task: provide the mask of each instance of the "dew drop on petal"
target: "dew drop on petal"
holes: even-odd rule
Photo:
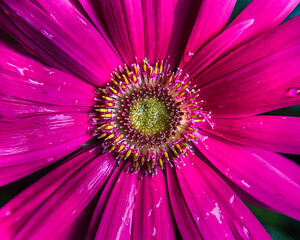
[[[46,31],[47,30],[43,29],[42,32],[45,36],[49,38],[53,38],[54,36]]]
[[[295,87],[291,88],[286,92],[288,93],[286,93],[288,97],[296,97],[300,95],[300,89]]]
[[[240,236],[241,238],[246,240],[247,239],[251,239],[251,236],[248,229],[240,223],[238,221],[234,220],[232,220],[232,222],[237,232]]]
[[[55,158],[53,157],[48,157],[47,159],[46,157],[46,162],[51,162],[55,160]]]
[[[6,208],[4,212],[4,217],[7,217],[11,215],[11,210],[7,208]]]

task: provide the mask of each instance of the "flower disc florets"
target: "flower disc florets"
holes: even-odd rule
[[[180,78],[180,71],[174,72],[168,71],[166,66],[161,62],[157,62],[155,66],[151,66],[145,59],[142,66],[134,64],[129,68],[125,65],[119,68],[111,74],[111,82],[107,84],[104,88],[100,88],[95,92],[100,96],[95,99],[98,103],[95,107],[95,111],[99,113],[92,118],[97,125],[95,132],[99,139],[104,139],[103,144],[104,148],[110,151],[118,153],[119,160],[123,160],[131,159],[133,170],[139,170],[145,166],[148,172],[154,174],[159,166],[163,169],[166,162],[173,163],[180,154],[185,154],[187,146],[187,141],[191,138],[197,139],[193,134],[196,129],[193,123],[203,121],[203,113],[196,100],[196,91],[188,88],[190,83],[187,76]]]

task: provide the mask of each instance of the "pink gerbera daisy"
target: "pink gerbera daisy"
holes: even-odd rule
[[[295,117],[259,115],[277,109],[300,104],[300,17],[281,23],[298,4],[299,0],[254,0],[225,28],[235,4],[236,0],[156,0],[0,0],[0,18],[2,29],[16,39],[22,46],[0,40],[0,122],[0,184],[4,185],[15,181],[58,161],[56,167],[0,209],[0,239],[151,239],[271,239],[264,229],[244,204],[242,199],[300,220],[300,167],[278,153],[300,154],[300,119]]]

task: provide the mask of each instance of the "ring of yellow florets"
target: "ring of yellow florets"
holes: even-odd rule
[[[148,171],[155,175],[158,165],[163,169],[166,162],[172,163],[176,161],[180,154],[185,154],[187,146],[187,141],[192,138],[197,139],[193,134],[196,128],[194,124],[203,120],[203,113],[196,100],[196,91],[188,88],[190,83],[187,76],[180,78],[180,71],[175,72],[168,72],[163,62],[157,62],[155,66],[151,66],[145,59],[142,65],[133,64],[131,70],[125,65],[111,74],[111,82],[107,84],[104,88],[100,88],[95,92],[100,96],[96,98],[95,110],[100,115],[92,117],[97,126],[95,133],[99,139],[103,139],[103,146],[111,152],[117,152],[119,161],[124,160],[131,159],[133,169],[140,170],[145,166]]]

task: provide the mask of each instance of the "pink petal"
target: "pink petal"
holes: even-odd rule
[[[213,63],[206,69],[202,68],[202,70],[197,72],[201,74],[196,79],[199,86],[203,86],[215,80],[225,76],[237,70],[263,58],[291,47],[298,46],[300,42],[300,32],[299,27],[300,21],[300,17],[296,17],[257,38],[237,49],[233,51],[229,54],[218,61]],[[218,37],[220,38],[227,30]],[[253,26],[251,24],[251,29]],[[233,28],[234,26],[230,27]]]
[[[174,13],[172,35],[167,55],[171,57],[168,59],[167,63],[170,64],[170,69],[175,69],[180,62],[186,46],[189,37],[195,22],[197,15],[199,9],[202,1],[188,0],[178,0]]]
[[[133,216],[135,197],[137,193],[138,174],[134,173],[129,173],[122,171],[119,177],[117,182],[116,182],[107,202],[104,210],[98,230],[95,239],[123,239],[121,240],[131,239],[132,226]]]
[[[107,28],[105,25],[105,22],[103,18],[103,11],[105,11],[105,9],[100,9],[98,1],[92,0],[78,0],[82,8],[83,8],[97,28],[97,29],[109,45],[109,46],[113,46],[113,44],[109,36]],[[113,47],[111,48],[114,49]]]
[[[142,10],[142,6],[141,1],[137,0],[127,0],[123,1],[119,0],[104,0],[99,3],[102,9],[104,9],[103,14],[104,19],[114,43],[118,51],[121,55],[126,63],[130,64],[136,62],[135,56],[136,57],[138,62],[144,59],[144,28]]]
[[[296,154],[300,154],[300,118],[296,117],[268,116],[253,116],[251,117],[227,119],[210,119],[213,124],[213,129],[208,125],[203,125],[199,127],[211,133],[227,140],[241,144],[277,152]]]
[[[201,47],[217,35],[225,26],[230,16],[236,2],[236,0],[219,0],[215,1],[203,0],[201,4],[196,20],[194,24],[193,29],[189,38],[180,67],[182,68]]]
[[[171,40],[172,40],[171,36],[173,25],[175,7],[176,9],[177,0],[164,1],[162,0],[157,1],[155,0],[147,0],[142,2],[142,6],[144,22],[145,32],[145,56],[153,61],[157,59],[164,60],[167,56],[167,51]]]
[[[202,237],[199,232],[194,220],[188,208],[181,190],[180,186],[176,177],[176,173],[168,166],[167,167],[167,175],[168,187],[171,205],[172,205],[172,209],[176,222],[178,228],[183,239],[189,240],[198,239],[202,239]]]
[[[102,192],[96,207],[95,208],[93,212],[93,215],[88,228],[87,234],[85,239],[88,240],[94,240],[101,220],[101,218],[106,206],[106,203],[115,184],[120,175],[120,174],[123,170],[124,164],[125,166],[124,162],[121,162],[121,165],[116,168],[112,173],[108,181],[105,186],[104,190]]]
[[[203,100],[202,106],[205,111],[211,111],[213,117],[236,117],[247,116],[265,112],[280,108],[300,104],[300,75],[298,67],[300,63],[300,44],[291,47],[258,60],[220,78],[201,88],[201,93],[199,97]]]
[[[60,143],[56,145],[43,148],[39,149],[35,151],[27,151],[21,154],[11,155],[5,156],[1,156],[0,175],[0,186],[2,186],[26,176],[47,166],[57,161],[71,153],[80,148],[82,144],[90,139],[90,135],[84,134],[75,137],[75,138],[65,142]],[[47,144],[47,142],[44,143]]]
[[[280,212],[295,218],[300,219],[300,210],[299,206],[300,196],[300,167],[296,164],[278,154],[258,149],[251,148],[233,144],[221,139],[218,139],[210,135],[207,135],[202,143],[195,143],[197,147],[209,160],[216,167],[227,177],[232,181],[240,188],[261,202]],[[202,132],[201,135],[206,133]],[[197,137],[201,137],[199,134]]]
[[[32,102],[20,101],[15,99],[11,102],[7,102],[5,98],[4,104],[0,106],[0,113],[4,112],[0,121],[0,153],[1,157],[0,170],[0,186],[21,178],[50,164],[60,159],[81,147],[81,145],[91,138],[87,131],[89,126],[88,122],[89,120],[87,113],[69,112],[61,112],[53,107],[54,113],[50,113],[44,112],[36,114],[35,111],[40,110],[39,105],[33,107]],[[14,107],[23,104],[21,108],[14,108],[6,109],[10,106]],[[42,108],[43,111],[48,108]],[[0,103],[2,98],[0,96]]]
[[[147,175],[139,182],[137,191],[138,191],[135,202],[135,207],[133,216],[134,222],[133,220],[132,240],[147,239],[176,239],[175,227],[167,192],[165,178],[161,170],[159,170],[157,175],[153,176]]]
[[[3,42],[0,42],[0,70],[1,68],[0,76],[2,80],[0,83],[0,94],[15,97],[20,99],[49,104],[54,105],[60,105],[77,107],[78,106],[94,106],[94,87],[71,75],[52,68],[47,67],[28,57],[20,54],[16,52]],[[30,103],[30,105],[34,105],[34,103]]]
[[[253,0],[234,20],[230,25],[231,26],[253,17],[255,21],[252,29],[244,35],[237,41],[240,43],[244,43],[265,32],[275,27],[281,23],[293,10],[297,6],[300,1],[298,0],[278,0],[274,1],[264,0]]]
[[[112,49],[88,20],[68,1],[54,1],[56,0],[44,1],[40,0],[35,4],[30,1],[20,0],[22,1],[6,1],[1,4],[3,10],[0,14],[0,19],[6,30],[22,42],[30,52],[39,57],[52,66],[67,70],[77,74],[97,85],[101,85],[109,80],[109,75],[111,71],[121,63],[119,59]]]
[[[95,148],[84,152],[68,160],[27,189],[2,208],[0,212],[0,233],[1,239],[40,239],[46,236],[52,239],[57,239],[57,236],[69,226],[74,221],[90,202],[109,176],[115,163],[114,159],[109,153],[99,157],[95,157],[99,154],[100,148]]]
[[[191,153],[188,153],[188,159],[181,157],[181,159],[184,163],[180,169],[176,169],[177,177],[188,207],[200,232],[204,239],[271,239],[257,220],[232,190],[219,178],[217,174],[213,171],[199,159]],[[196,165],[194,167],[189,161]]]
[[[196,76],[213,63],[217,59],[225,53],[231,46],[240,37],[250,28],[254,21],[253,19],[250,19],[235,25],[232,27],[227,29],[218,36],[212,40],[195,54],[195,55],[192,59],[188,58],[188,63],[183,69],[183,73],[188,73],[192,77]],[[201,80],[197,79],[196,83],[201,84]]]
[[[68,141],[86,133],[89,126],[88,121],[89,119],[86,113],[64,113],[60,114],[45,114],[37,116],[33,116],[22,119],[17,119],[13,122],[1,122],[0,137],[0,150],[1,156],[8,156],[37,150],[49,147]]]
[[[0,95],[0,119],[4,120],[8,122],[15,122],[19,120],[17,119],[22,119],[34,116],[47,114],[62,113],[70,113],[68,112],[77,113],[87,113],[91,111],[91,106],[66,106],[52,105],[45,103],[40,103],[29,101],[21,100],[17,98],[13,97]],[[47,99],[44,100],[47,101]]]

